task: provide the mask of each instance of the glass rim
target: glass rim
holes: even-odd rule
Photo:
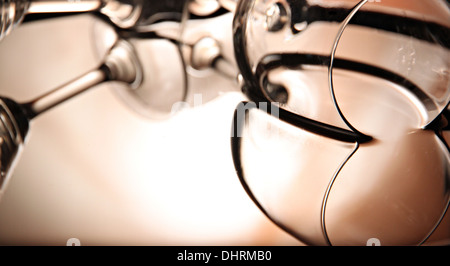
[[[245,35],[249,13],[246,11],[251,10],[253,1],[249,0],[244,0],[239,2],[233,21],[233,33],[234,49],[238,67],[242,76],[242,91],[251,101],[263,103],[272,103],[276,102],[266,93],[264,86],[267,70],[280,66],[291,68],[298,68],[305,65],[326,67],[331,73],[335,69],[341,69],[366,74],[383,79],[405,88],[419,99],[427,111],[436,111],[438,108],[429,96],[420,89],[414,82],[403,76],[383,68],[369,65],[355,61],[328,55],[293,53],[269,54],[264,56],[254,68],[250,65],[247,54],[247,41]],[[449,40],[439,44],[446,48],[450,49],[450,28],[434,22],[423,21],[412,18],[389,14],[383,14],[383,21],[391,21],[387,23],[377,23],[379,15],[369,11],[361,11],[360,8],[366,4],[368,0],[362,0],[354,7],[347,9],[339,8],[346,11],[348,16],[352,10],[358,8],[357,13],[361,12],[363,16],[351,16],[348,23],[370,27],[389,32],[394,32],[428,42],[436,42],[432,35],[423,34],[418,36],[412,34],[406,30],[400,30],[393,26],[395,21],[400,21],[416,24],[426,25],[443,40]],[[348,130],[305,117],[297,113],[289,111],[284,106],[279,106],[281,119],[298,127],[308,130],[314,130],[321,135],[336,139],[362,143],[371,141],[372,137],[353,129]],[[336,21],[336,18],[326,18],[322,12],[315,12],[316,17],[310,18],[314,21],[319,20]],[[442,118],[441,117],[447,107],[440,111],[439,115],[431,121],[425,128]],[[283,59],[283,64],[277,66],[275,61]]]

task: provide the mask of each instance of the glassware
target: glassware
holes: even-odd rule
[[[129,85],[132,88],[136,88],[141,84],[142,78],[142,73],[141,66],[132,45],[123,40],[119,40],[110,50],[103,63],[97,68],[37,98],[25,103],[18,103],[13,100],[0,96],[0,147],[1,151],[0,156],[0,199],[6,188],[12,171],[21,151],[30,126],[30,121],[50,109],[63,103],[81,93],[104,82],[113,81],[122,82]]]
[[[251,102],[239,104],[235,114],[232,145],[235,166],[242,184],[253,201],[276,224],[306,244],[317,245],[363,245],[376,238],[384,245],[415,245],[449,241],[448,209],[450,197],[450,153],[443,131],[447,130],[450,89],[449,59],[450,14],[448,2],[441,0],[384,0],[380,1],[334,0],[241,0],[236,7],[236,1],[193,1],[187,7],[185,1],[143,1],[121,0],[41,1],[3,0],[0,5],[0,40],[20,23],[26,14],[52,12],[82,12],[93,11],[105,15],[114,29],[118,39],[125,39],[137,50],[130,53],[113,49],[101,67],[31,102],[20,104],[5,98],[0,99],[0,140],[1,150],[0,195],[8,180],[8,176],[21,149],[31,119],[87,89],[107,80],[120,80],[131,86],[115,89],[124,101],[139,113],[152,118],[171,113],[174,103],[185,100],[188,90],[184,48],[191,48],[191,63],[194,68],[212,67],[232,78],[239,77],[243,91]],[[234,12],[233,32],[234,52],[240,74],[229,68],[220,43],[215,39],[203,34],[196,42],[184,38],[187,8],[198,16],[210,16],[221,6]],[[160,46],[173,47],[170,56],[157,54]]]
[[[128,107],[140,115],[151,120],[159,120],[169,118],[177,109],[177,104],[185,101],[188,93],[188,83],[186,69],[186,64],[182,52],[182,46],[181,35],[183,31],[186,20],[187,5],[188,1],[145,1],[143,5],[142,14],[134,27],[126,30],[117,31],[117,35],[128,40],[135,48],[138,56],[141,60],[144,77],[140,86],[134,89],[115,86],[115,92]],[[103,40],[97,39],[100,43]]]
[[[129,28],[134,26],[141,17],[143,3],[139,0],[78,0],[76,1],[62,0],[3,0],[0,3],[0,12],[1,16],[0,25],[0,40],[10,33],[17,25],[19,25],[27,14],[56,13],[64,13],[87,12],[93,11],[98,12],[104,15],[113,23],[118,27],[123,28]]]
[[[382,245],[417,245],[438,240],[450,241],[449,232],[438,233],[449,224],[441,224],[449,206],[450,191],[448,187],[450,163],[449,148],[442,134],[447,119],[443,116],[450,99],[449,49],[450,11],[447,1],[327,1],[243,0],[238,3],[233,26],[236,59],[244,82],[243,90],[257,108],[237,109],[234,123],[243,125],[233,132],[242,136],[233,136],[232,141],[236,168],[243,184],[250,196],[270,219],[303,242],[314,245],[365,245],[369,239],[378,238]],[[278,107],[280,121],[271,113],[268,117],[264,108],[268,103]],[[282,132],[275,135],[264,133],[274,128]]]
[[[101,83],[109,81],[118,81],[126,86],[119,86],[115,89],[125,102],[142,115],[153,118],[170,114],[173,104],[185,98],[187,85],[184,66],[177,41],[158,36],[150,26],[157,22],[176,20],[179,29],[182,11],[184,12],[185,2],[181,1],[174,3],[163,3],[155,1],[126,0],[120,1],[111,0],[53,1],[18,1],[2,1],[0,6],[1,16],[1,36],[8,34],[14,26],[20,24],[25,14],[95,11],[106,16],[111,27],[99,27],[96,32],[96,47],[99,52],[107,51],[102,64],[97,68],[27,103],[19,103],[4,97],[0,97],[0,113],[1,117],[0,132],[1,158],[0,171],[0,195],[5,190],[10,175],[22,147],[28,131],[30,121],[44,112]],[[174,48],[171,54],[157,54],[162,45],[166,47],[171,44]],[[176,61],[176,67],[169,62]],[[113,46],[106,49],[109,45]]]
[[[151,26],[158,22],[177,21],[175,29],[164,27],[175,32],[179,31],[181,15],[184,11],[185,3],[181,1],[174,3],[163,3],[155,1],[142,2],[138,0],[108,1],[93,0],[71,1],[37,1],[2,1],[1,5],[2,17],[2,34],[6,34],[11,31],[13,26],[19,24],[25,14],[42,13],[77,12],[97,11],[107,17],[109,22],[107,26],[99,20],[94,29],[97,50],[100,54],[106,52],[103,63],[97,68],[31,101],[24,103],[19,103],[4,97],[0,97],[0,113],[1,117],[0,132],[1,158],[0,171],[0,195],[5,189],[16,160],[19,155],[28,132],[30,122],[37,116],[85,91],[102,83],[110,81],[117,81],[114,86],[118,94],[129,106],[140,114],[152,118],[167,117],[174,103],[181,101],[186,97],[186,77],[183,60],[178,46],[177,39],[167,39],[158,35]],[[169,54],[157,54],[161,47],[168,51],[168,46],[174,47]],[[161,16],[161,10],[168,11]]]

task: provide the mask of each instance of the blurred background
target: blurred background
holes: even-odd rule
[[[164,120],[150,120],[135,113],[116,95],[112,84],[100,85],[35,119],[32,123],[25,147],[0,204],[0,245],[65,245],[69,238],[78,238],[82,245],[302,245],[267,219],[248,198],[235,173],[230,150],[230,127],[234,109],[243,96],[236,91],[235,84],[211,72],[204,72],[201,80],[191,76],[192,88],[213,88],[220,93],[217,98],[200,106],[185,109]],[[1,94],[21,102],[32,99],[96,67],[103,59],[96,34],[105,26],[98,19],[86,14],[22,24],[0,43],[0,84]]]

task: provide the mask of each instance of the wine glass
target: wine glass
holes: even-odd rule
[[[243,90],[250,101],[237,106],[233,127],[232,148],[236,170],[245,189],[253,201],[272,221],[304,243],[311,245],[365,245],[375,238],[383,245],[412,245],[449,243],[448,223],[450,154],[445,134],[448,116],[447,108],[450,98],[449,50],[450,8],[446,1],[356,1],[349,0],[339,1],[241,0],[237,7],[233,23],[235,55],[243,81]]]
[[[97,39],[96,48],[99,53],[106,51],[99,66],[72,80],[34,99],[20,103],[5,97],[0,97],[0,113],[1,117],[0,130],[0,198],[6,188],[16,161],[19,156],[28,133],[31,121],[48,110],[63,103],[89,89],[105,82],[115,81],[118,93],[126,103],[136,109],[139,113],[153,118],[170,114],[172,105],[177,101],[183,100],[186,94],[186,85],[182,60],[178,54],[177,44],[173,50],[176,66],[180,65],[177,73],[168,55],[163,55],[165,61],[157,60],[158,46],[148,42],[155,39],[161,41],[165,39],[142,29],[155,22],[154,17],[159,15],[162,9],[172,11],[165,14],[179,14],[184,10],[184,2],[166,4],[153,1],[111,1],[87,0],[85,1],[20,1],[2,2],[0,8],[3,12],[0,37],[6,36],[16,25],[20,24],[26,14],[45,13],[65,13],[94,11],[103,18],[106,18],[112,32],[107,32],[104,26],[94,29]],[[157,64],[162,64],[161,68],[169,66],[172,71],[167,71],[162,76]],[[157,20],[181,19],[177,16],[168,18],[160,18]],[[172,75],[173,80],[169,79],[167,75]],[[175,72],[180,76],[175,78]]]

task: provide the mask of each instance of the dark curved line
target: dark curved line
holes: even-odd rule
[[[234,52],[236,60],[237,65],[244,82],[242,89],[243,93],[252,101],[257,102],[267,102],[267,99],[259,88],[259,84],[253,75],[247,54],[246,49],[246,39],[244,34],[246,30],[247,26],[246,22],[248,14],[247,10],[250,10],[251,6],[251,1],[239,1],[236,8],[236,12],[234,16],[232,25],[233,29],[233,36]]]
[[[236,173],[241,184],[247,194],[260,211],[271,221],[277,226],[304,244],[304,240],[294,231],[280,223],[270,216],[269,214],[262,206],[256,198],[245,180],[241,161],[241,142],[242,138],[236,136],[241,136],[242,132],[239,132],[238,129],[243,129],[244,119],[238,117],[239,111],[236,109],[234,113],[232,125],[231,145],[231,149],[234,167],[235,167]],[[241,115],[245,115],[245,113],[241,113]],[[237,123],[240,122],[240,124]]]
[[[211,18],[217,17],[226,14],[230,12],[226,9],[222,7],[221,7],[213,13],[205,16],[197,15],[196,15],[192,13],[189,14],[190,18],[189,19],[195,20],[199,20]]]
[[[323,234],[325,239],[328,244],[328,245],[332,246],[326,227],[326,209],[328,202],[329,196],[331,192],[331,190],[337,179],[340,173],[345,166],[349,161],[356,153],[360,146],[357,142],[355,147],[347,157],[341,164],[338,168],[336,172],[331,179],[327,187],[322,201],[321,212],[321,225]]]
[[[334,68],[352,71],[377,77],[389,81],[405,88],[412,93],[422,101],[428,110],[435,110],[436,107],[432,99],[425,93],[414,83],[404,77],[382,68],[351,60],[339,58],[334,59]],[[303,65],[308,65],[328,67],[330,60],[329,56],[314,54],[290,53],[281,53],[279,54],[269,54],[262,58],[256,69],[255,75],[258,80],[262,81],[270,70],[278,67],[283,66],[293,69],[301,69]],[[261,87],[261,81],[259,87]]]
[[[330,62],[328,68],[328,76],[329,88],[333,103],[341,119],[352,131],[362,135],[364,134],[357,129],[356,129],[350,121],[346,117],[342,111],[338,102],[335,91],[333,78],[334,79],[333,73],[336,56],[336,51],[340,42],[342,35],[350,22],[357,12],[363,7],[367,0],[361,0],[351,11],[347,18],[341,23],[339,31],[334,42],[332,50],[330,56]]]
[[[269,115],[276,117],[280,120],[298,128],[302,129],[311,133],[317,134],[321,136],[340,141],[350,143],[358,142],[363,144],[372,140],[372,138],[364,135],[361,135],[352,131],[331,125],[327,124],[298,115],[286,110],[280,108],[272,104],[261,103],[251,103],[244,101],[237,105],[236,111],[240,114],[244,114],[249,110],[255,108],[265,112]],[[260,108],[261,104],[265,104],[264,108]],[[233,136],[239,136],[238,134]]]
[[[309,132],[318,134],[322,136],[326,137],[340,141],[347,142],[354,142],[365,143],[371,141],[372,137],[356,133],[352,131],[344,129],[317,121],[295,114],[289,111],[283,109],[279,109],[279,119],[292,125],[298,128],[300,128]],[[268,113],[272,115],[272,112]]]
[[[413,37],[417,39],[432,43],[438,43],[446,48],[450,48],[450,28],[438,23],[426,21],[422,21],[417,19],[388,14],[379,13],[372,11],[359,10],[350,23],[352,25],[356,25],[363,26],[385,31]],[[309,24],[320,21],[331,22],[342,22],[347,16],[351,9],[341,8],[327,8],[315,5],[309,6],[305,0],[298,0],[291,3],[290,7],[292,15],[290,26],[291,30],[294,34],[300,32],[293,26],[298,23],[305,22]],[[306,5],[308,8],[307,12],[303,12],[302,9]]]
[[[264,89],[263,85],[269,71],[275,68],[282,66],[293,69],[300,69],[306,65],[320,66],[327,67],[331,60],[329,56],[314,54],[284,53],[279,54],[269,54],[262,58],[256,69],[255,74],[251,79],[247,86],[253,91],[257,91],[261,90],[261,96],[256,98],[264,97],[260,102],[273,102],[264,93]],[[336,58],[333,67],[337,69],[342,69],[378,77],[396,84],[406,89],[416,96],[425,106],[428,111],[436,110],[437,108],[431,98],[426,94],[413,82],[401,76],[379,67],[369,65],[351,60]],[[303,128],[307,125],[313,124],[311,119],[306,118],[300,115],[291,113],[280,107],[280,114],[283,110],[288,115],[292,124]],[[354,132],[358,137],[358,142],[363,143],[372,140],[372,137],[358,132]],[[252,87],[256,83],[254,80],[258,80],[257,87]],[[325,128],[322,122],[318,128]],[[332,138],[337,138],[331,135],[325,135]],[[327,131],[321,131],[322,136]],[[253,98],[251,93],[248,98]]]

